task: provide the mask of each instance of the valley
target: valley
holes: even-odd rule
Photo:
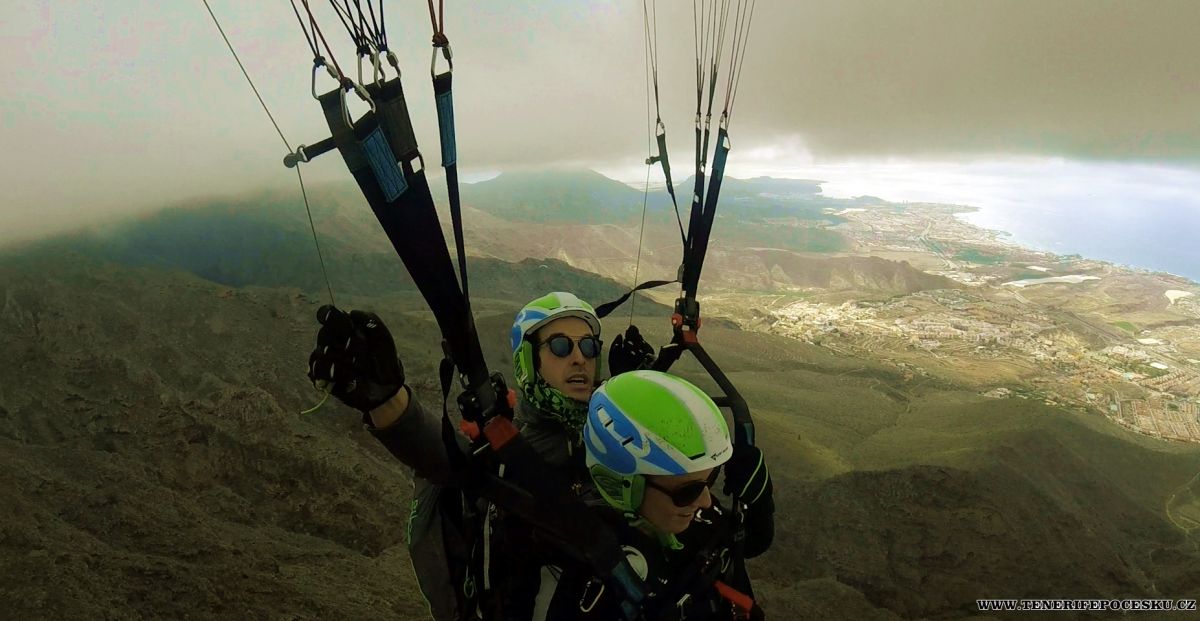
[[[1029,399],[1101,413],[1116,424],[1161,439],[1200,443],[1200,285],[1181,277],[1026,249],[1009,242],[1002,233],[981,229],[956,216],[970,207],[917,203],[892,204],[876,199],[826,199],[813,191],[814,182],[758,179],[733,181],[727,191],[733,215],[717,224],[701,284],[703,313],[732,320],[744,329],[780,334],[845,354],[873,357],[911,375],[937,375],[993,398]],[[626,284],[655,278],[672,279],[681,253],[676,225],[661,203],[640,237],[636,223],[556,222],[539,226],[538,236],[524,235],[525,221],[489,217],[485,228],[472,230],[475,252],[512,261],[545,255]],[[837,252],[808,252],[794,248],[738,244],[758,227],[771,228],[777,238],[822,231],[842,239]],[[669,308],[676,295],[667,287],[646,295]],[[634,200],[609,187],[626,205]],[[487,205],[468,201],[483,212]]]

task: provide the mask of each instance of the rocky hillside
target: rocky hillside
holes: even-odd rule
[[[813,257],[776,249],[748,249],[740,254],[736,269],[744,275],[740,281],[747,288],[765,290],[796,288],[801,289],[818,289],[825,293],[852,293],[861,298],[896,296],[924,290],[954,288],[958,285],[948,278],[923,272],[904,262],[887,260],[876,257]]]
[[[328,300],[305,214],[285,197],[255,196],[238,203],[196,204],[0,253],[0,344],[10,363],[0,367],[0,532],[0,617],[20,619],[167,618],[328,619],[422,619],[426,614],[403,546],[410,488],[408,473],[361,428],[357,414],[333,402],[305,415],[319,397],[304,377],[318,306]],[[701,338],[751,405],[777,487],[777,539],[772,551],[750,563],[757,595],[774,619],[978,619],[974,599],[1006,597],[1200,597],[1200,543],[1166,514],[1172,499],[1200,497],[1200,449],[1135,436],[1096,417],[1020,399],[986,399],[946,379],[908,374],[871,358],[843,357],[816,346],[708,320]],[[633,278],[637,224],[524,221],[478,206],[467,213],[474,309],[489,367],[509,371],[508,330],[517,307],[547,290],[572,290],[596,302],[616,297]],[[730,185],[729,198],[740,224],[721,223],[701,285],[709,291],[815,290],[825,295],[888,296],[953,285],[901,262],[800,251],[787,245],[824,244],[828,238],[797,239],[796,231],[825,230],[817,225],[781,230],[777,217],[813,222],[830,216],[809,186],[755,180]],[[330,188],[316,192],[314,215],[338,305],[377,310],[390,326],[418,397],[433,402],[439,345],[435,323],[361,201]],[[678,231],[672,219],[650,221],[638,278],[673,277],[679,260]],[[639,302],[637,322],[655,345],[668,340],[667,309]],[[715,391],[694,361],[684,359],[673,370]],[[628,317],[620,312],[606,322],[606,336],[622,330]],[[567,200],[577,187],[537,180],[563,190],[546,200]],[[513,176],[492,187],[517,196]]]
[[[183,272],[56,257],[8,254],[0,264],[0,343],[14,363],[0,367],[0,489],[8,500],[0,509],[0,601],[12,619],[119,618],[420,619],[424,613],[403,545],[409,493],[408,474],[360,428],[356,414],[332,403],[311,414],[299,413],[317,401],[303,374],[320,301],[296,289],[224,286]],[[1162,516],[1162,500],[1200,467],[1197,450],[1156,444],[1048,407],[979,399],[948,386],[911,384],[869,361],[838,358],[811,346],[768,335],[743,333],[716,325],[706,327],[706,342],[753,406],[779,491],[777,546],[751,564],[760,597],[775,618],[842,619],[969,618],[975,597],[1197,596],[1196,548]],[[410,296],[347,299],[379,310],[393,330],[418,394],[432,400],[436,341],[431,319]],[[489,365],[507,366],[504,334],[512,313],[497,301],[481,309],[479,324]],[[662,343],[668,329],[661,318],[643,320],[651,340]],[[702,383],[694,363],[682,363],[678,370]]]

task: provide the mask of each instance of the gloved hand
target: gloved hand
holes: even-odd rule
[[[655,349],[645,341],[636,326],[630,325],[623,336],[619,335],[614,339],[610,348],[608,360],[610,375],[614,377],[627,371],[651,368],[655,360]]]
[[[742,502],[750,506],[773,497],[773,485],[761,450],[753,446],[735,445],[731,459],[724,464],[725,476],[725,484],[723,490],[726,495],[737,495]]]
[[[367,414],[373,409],[387,402],[401,390],[405,382],[403,367],[397,355],[392,336],[379,317],[373,313],[353,310],[348,314],[331,305],[324,305],[317,312],[317,319],[322,325],[317,336],[317,344],[309,359],[308,377],[320,388],[320,382],[327,383],[333,395],[347,405]]]

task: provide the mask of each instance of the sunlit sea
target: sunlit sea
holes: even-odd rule
[[[825,181],[821,186],[826,196],[847,197],[869,194],[891,201],[919,201],[973,205],[978,211],[960,216],[977,226],[1008,232],[1011,240],[1023,246],[1063,254],[1075,254],[1129,266],[1178,274],[1200,283],[1200,168],[1145,164],[1076,162],[1059,160],[1024,160],[1003,162],[953,163],[867,163],[815,166],[794,172]]]

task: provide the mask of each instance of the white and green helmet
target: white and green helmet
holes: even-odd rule
[[[688,381],[659,371],[640,370],[624,373],[611,379],[595,391],[590,401],[584,436],[587,466],[598,490],[609,504],[629,514],[636,513],[645,491],[645,475],[676,475],[701,471],[721,465],[732,456],[732,447],[728,427],[721,411],[709,396]]]
[[[514,377],[523,394],[531,404],[568,425],[577,429],[581,428],[588,404],[573,399],[548,385],[537,372],[535,350],[532,336],[538,329],[555,320],[566,317],[577,317],[587,322],[597,338],[601,332],[601,323],[592,306],[570,293],[564,292],[552,292],[528,303],[516,316],[510,334],[514,366]],[[596,369],[601,368],[601,359],[596,358]]]

